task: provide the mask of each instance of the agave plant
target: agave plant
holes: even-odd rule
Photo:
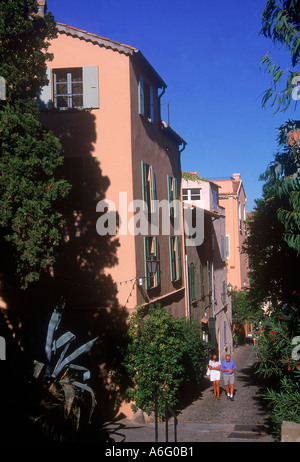
[[[62,317],[66,302],[62,298],[52,313],[48,328],[45,348],[46,358],[46,362],[34,361],[34,365],[33,374],[34,378],[40,381],[43,396],[39,404],[43,411],[39,416],[33,419],[36,424],[40,424],[47,433],[57,433],[57,423],[61,418],[62,413],[64,422],[60,422],[64,428],[74,429],[78,431],[82,407],[86,405],[88,395],[90,398],[90,407],[88,421],[90,423],[94,408],[96,404],[95,394],[90,386],[86,383],[90,377],[90,371],[85,367],[73,363],[79,356],[89,351],[96,341],[97,337],[75,349],[74,351],[68,354],[70,346],[76,337],[73,333],[67,332],[57,338],[55,335]]]

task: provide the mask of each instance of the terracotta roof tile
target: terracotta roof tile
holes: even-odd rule
[[[130,54],[135,51],[138,51],[138,49],[129,45],[126,45],[108,38],[103,37],[99,35],[61,23],[57,22],[57,27],[59,32],[68,34],[82,38],[88,41],[91,41],[103,46],[125,52],[127,51]]]

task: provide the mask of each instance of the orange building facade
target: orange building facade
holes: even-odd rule
[[[49,51],[53,53],[54,59],[48,65],[49,85],[42,89],[39,99],[42,123],[53,131],[63,145],[65,161],[65,175],[74,186],[70,195],[65,234],[65,248],[53,273],[56,280],[64,280],[64,291],[73,304],[77,305],[125,307],[130,311],[133,307],[156,301],[167,307],[174,316],[186,315],[182,254],[183,250],[182,235],[174,236],[174,220],[172,209],[167,205],[175,199],[180,199],[181,166],[179,153],[185,146],[185,141],[168,126],[160,121],[160,99],[166,88],[166,84],[139,50],[63,24],[58,24],[58,37],[52,41]],[[146,262],[153,253],[159,262],[155,275],[149,274]],[[159,212],[160,220],[154,232],[151,228],[151,219],[162,201],[167,207]],[[162,232],[162,219],[169,225],[169,233]],[[95,289],[88,293],[84,289],[90,285]],[[102,301],[101,290],[107,293]],[[110,287],[114,294],[113,298],[108,292]],[[81,290],[74,291],[76,283]]]
[[[248,273],[249,269],[248,258],[246,254],[242,253],[242,247],[247,234],[246,224],[247,212],[246,206],[247,200],[242,180],[240,174],[236,173],[231,178],[223,180],[213,180],[220,187],[219,192],[219,197],[220,205],[225,208],[226,238],[226,251],[227,267],[228,281],[234,289],[240,290],[249,286],[249,282]]]

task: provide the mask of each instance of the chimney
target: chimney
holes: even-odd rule
[[[240,173],[233,173],[233,178],[235,181],[240,180]]]
[[[36,0],[38,8],[38,11],[37,16],[45,17],[44,16],[46,12],[47,8],[46,0]]]

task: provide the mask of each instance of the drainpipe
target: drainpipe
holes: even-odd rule
[[[187,255],[185,255],[185,259],[186,277],[186,291],[187,305],[187,309],[188,319],[190,322],[191,318],[190,299],[189,282],[189,277],[188,264],[188,260]]]
[[[179,151],[180,154],[183,152],[187,144],[185,141],[183,144],[183,146]]]
[[[164,94],[166,90],[167,86],[165,85],[164,85],[161,93],[159,94],[161,95],[158,95],[159,106],[160,112],[160,121],[161,119],[161,98]]]
[[[213,317],[215,317],[215,298],[214,281],[214,263],[212,262],[211,270],[211,274],[212,292],[212,303],[213,313]]]

